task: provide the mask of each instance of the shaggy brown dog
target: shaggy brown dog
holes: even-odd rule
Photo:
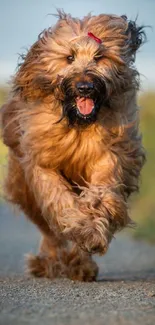
[[[62,276],[85,281],[95,280],[98,270],[96,265],[91,258],[91,254],[96,253],[104,254],[115,232],[128,225],[131,221],[128,215],[127,200],[130,194],[138,189],[138,180],[145,158],[138,129],[138,110],[136,102],[136,93],[139,85],[138,74],[134,65],[135,54],[145,37],[142,27],[138,27],[135,22],[128,21],[126,16],[119,17],[112,15],[87,16],[83,20],[75,19],[60,11],[57,25],[44,31],[26,55],[13,80],[13,88],[9,101],[2,107],[2,134],[4,142],[9,148],[8,174],[5,183],[5,191],[7,199],[20,207],[31,221],[36,224],[42,233],[43,237],[39,256],[30,256],[28,262],[29,271],[36,276],[43,276],[51,278]]]

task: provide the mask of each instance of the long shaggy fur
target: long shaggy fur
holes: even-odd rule
[[[96,253],[104,254],[115,232],[125,227],[131,222],[128,212],[127,199],[133,192],[138,190],[140,172],[145,160],[145,156],[139,132],[139,116],[136,101],[136,93],[139,86],[139,75],[134,65],[136,52],[145,39],[145,35],[142,27],[137,27],[136,22],[128,21],[126,16],[119,17],[112,15],[87,16],[81,20],[73,18],[63,12],[59,12],[58,22],[55,26],[43,31],[39,36],[35,44],[31,47],[26,56],[22,56],[22,61],[16,74],[13,79],[12,91],[8,101],[1,110],[2,130],[3,141],[9,148],[8,172],[5,182],[5,194],[7,199],[21,208],[30,220],[38,226],[44,238],[38,256],[30,256],[28,265],[30,272],[37,276],[45,276],[51,278],[62,276],[80,280],[89,281],[94,280],[97,274],[97,268],[91,258],[91,254]],[[77,95],[77,90],[76,86],[79,81],[84,83],[93,82],[95,99],[97,103],[95,114],[87,119],[80,116],[74,102]],[[102,41],[99,43],[87,35],[89,31]]]

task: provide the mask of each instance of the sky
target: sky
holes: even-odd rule
[[[15,71],[19,54],[23,52],[25,48],[29,48],[36,40],[38,35],[43,29],[55,24],[57,18],[51,15],[56,12],[56,8],[63,8],[66,13],[70,13],[72,16],[81,18],[91,12],[93,16],[102,13],[109,13],[121,15],[126,14],[129,19],[134,19],[138,14],[138,25],[148,25],[152,27],[146,28],[147,38],[147,43],[142,46],[137,55],[136,65],[141,74],[142,86],[143,89],[155,88],[155,0],[85,0],[36,0],[0,0],[0,83],[2,84],[7,83]]]

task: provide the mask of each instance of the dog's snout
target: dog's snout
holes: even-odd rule
[[[91,82],[78,82],[76,86],[80,94],[83,95],[90,94],[92,91],[94,87],[93,83]]]

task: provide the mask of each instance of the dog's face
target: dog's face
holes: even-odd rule
[[[75,124],[86,125],[93,122],[97,119],[97,115],[100,109],[104,106],[108,104],[108,90],[106,87],[106,81],[103,72],[100,72],[99,68],[102,67],[102,63],[98,61],[102,60],[102,55],[99,48],[98,44],[93,44],[92,49],[90,49],[91,42],[85,38],[78,41],[74,47],[75,51],[68,58],[70,67],[69,68],[69,73],[62,78],[59,86],[63,96],[62,101],[63,112],[63,116],[67,116],[70,124],[73,125]]]
[[[121,95],[137,85],[137,72],[133,64],[136,51],[142,43],[144,34],[142,27],[137,27],[134,21],[129,23],[125,15],[121,17],[109,15],[101,15],[92,17],[88,16],[82,20],[74,19],[64,13],[60,13],[59,19],[54,28],[51,28],[43,32],[36,43],[31,48],[19,70],[15,79],[16,89],[21,92],[26,99],[30,97],[35,99],[53,96],[60,103],[62,110],[62,117],[67,117],[70,124],[75,125],[93,123],[97,118],[99,111],[103,111],[111,108],[111,103],[113,99],[117,100]]]

